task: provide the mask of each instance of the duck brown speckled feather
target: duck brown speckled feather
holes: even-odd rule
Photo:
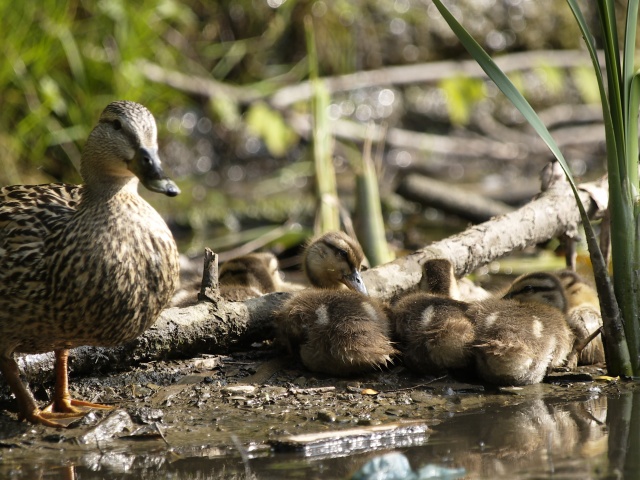
[[[79,186],[56,184],[5,187],[0,190],[0,366],[18,401],[21,417],[55,426],[37,408],[30,393],[17,377],[13,352],[37,353],[54,350],[64,367],[56,367],[59,382],[64,372],[64,392],[56,392],[56,398],[66,396],[66,349],[82,345],[112,346],[136,337],[152,324],[169,301],[178,281],[178,253],[172,234],[161,217],[137,192],[139,180],[151,190],[173,196],[180,192],[163,174],[157,153],[155,122],[150,112],[138,103],[120,101],[112,103],[104,110],[83,151],[80,171],[86,184]]]

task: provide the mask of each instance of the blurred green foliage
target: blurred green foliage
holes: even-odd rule
[[[483,80],[458,76],[454,76],[441,81],[439,85],[446,95],[447,105],[451,122],[455,125],[465,125],[468,123],[473,105],[486,97],[485,85]]]
[[[72,165],[78,162],[81,145],[102,108],[111,100],[123,98],[144,103],[160,120],[175,109],[202,108],[227,130],[244,129],[242,107],[223,97],[207,100],[146,79],[139,65],[143,60],[167,69],[205,77],[233,85],[251,86],[255,91],[268,92],[308,77],[303,18],[312,18],[318,50],[319,76],[340,74],[398,64],[432,60],[461,53],[440,20],[435,18],[427,3],[416,0],[389,1],[371,0],[226,0],[211,2],[204,0],[142,0],[134,3],[123,0],[27,0],[0,3],[0,29],[3,33],[0,68],[0,97],[2,108],[0,120],[0,180],[2,184],[53,180],[76,181],[80,180]],[[568,35],[550,38],[549,30],[563,31],[570,20],[561,14],[550,24],[516,35],[493,36],[496,49],[555,46],[574,47],[580,39]],[[257,131],[273,154],[279,155],[295,141],[274,114],[258,106],[249,117],[253,131]],[[466,0],[459,6],[479,21],[476,28],[507,32],[509,18]],[[528,7],[519,14],[522,26],[536,20],[537,10]],[[541,12],[546,13],[553,0],[542,0]],[[512,8],[505,4],[499,8],[505,12]],[[264,122],[276,121],[266,129]]]

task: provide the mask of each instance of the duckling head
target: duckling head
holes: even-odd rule
[[[81,166],[81,174],[89,190],[95,187],[103,189],[128,187],[135,190],[139,180],[147,189],[173,197],[179,194],[181,190],[164,173],[158,153],[156,121],[150,111],[138,103],[128,101],[116,101],[108,105],[101,114],[98,125],[91,132],[82,153]]]
[[[544,272],[535,272],[537,273],[526,274],[517,278],[503,297],[505,299],[512,299],[525,302],[543,303],[554,307],[566,314],[568,305],[563,286],[560,281],[555,275]]]
[[[260,292],[267,293],[276,291],[280,283],[277,257],[271,253],[267,252],[249,254],[231,259],[224,263],[221,267],[219,273],[219,281],[220,285],[237,285],[257,288]]]
[[[580,275],[570,270],[564,270],[556,273],[565,290],[569,306],[570,309],[582,305],[587,304],[599,309],[599,301],[596,291],[589,285],[585,281]]]
[[[433,294],[448,297],[454,299],[460,299],[460,294],[457,282],[455,277],[452,263],[447,259],[430,259],[425,262],[423,266],[423,275],[420,284],[420,290]]]
[[[334,289],[339,288],[343,285],[352,290],[367,294],[367,290],[360,273],[364,259],[364,254],[359,244],[345,233],[337,231],[328,233],[311,242],[306,248],[303,259],[303,267],[306,275],[311,284],[316,287]]]

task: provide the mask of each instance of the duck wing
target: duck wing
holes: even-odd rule
[[[45,251],[46,238],[61,228],[75,212],[82,195],[82,187],[77,185],[55,184],[43,185],[17,185],[0,188],[0,290],[4,290],[12,284],[19,283],[34,270],[37,270]]]

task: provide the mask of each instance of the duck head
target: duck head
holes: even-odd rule
[[[176,184],[164,174],[158,153],[156,121],[150,111],[138,103],[127,101],[111,102],[103,111],[98,124],[92,131],[83,150],[80,173],[88,186],[110,184],[130,184],[137,187],[137,178],[147,189],[172,197],[178,195],[180,191]]]

